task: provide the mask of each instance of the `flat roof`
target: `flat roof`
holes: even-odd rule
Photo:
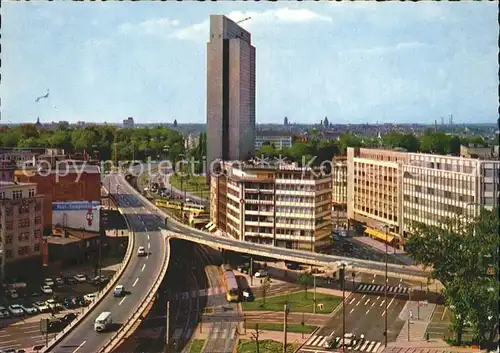
[[[5,181],[0,181],[0,187],[8,187],[31,186],[35,186],[38,184],[34,183],[19,182]]]

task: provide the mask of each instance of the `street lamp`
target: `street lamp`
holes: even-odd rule
[[[345,271],[346,263],[342,261],[340,265],[342,269],[342,275],[341,279],[342,287],[342,314],[343,318],[342,327],[342,352],[345,352]]]
[[[388,314],[387,312],[388,308],[387,301],[388,279],[388,230],[389,226],[388,225],[384,225],[385,233],[385,276],[384,297],[385,314],[384,319],[385,323],[384,336],[385,341],[384,342],[384,347],[387,348],[388,340],[387,334],[388,326],[388,318],[387,320]]]

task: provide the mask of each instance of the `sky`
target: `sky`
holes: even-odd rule
[[[438,2],[400,3],[294,2],[281,0],[276,3],[250,2],[105,2],[2,2],[1,123],[35,122],[38,115],[42,122],[65,120],[117,123],[129,116],[142,123],[206,123],[206,44],[209,39],[209,14],[224,14],[236,21],[250,17],[240,25],[252,33],[252,44],[256,47],[256,119],[258,123],[282,123],[285,116],[293,123],[317,123],[326,116],[331,123],[431,123],[453,113],[454,122],[496,122],[498,112],[498,37],[497,6],[495,2],[473,2],[460,3]],[[36,98],[48,92],[50,96],[35,103]]]

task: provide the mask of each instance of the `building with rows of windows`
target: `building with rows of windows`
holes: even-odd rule
[[[38,195],[36,191],[36,184],[32,183],[0,182],[0,250],[1,274],[2,278],[7,274],[12,277],[21,269],[31,268],[35,269],[41,267],[42,254],[43,208],[43,197]]]
[[[331,175],[326,175],[315,169],[279,164],[262,167],[243,162],[223,162],[219,172],[212,175],[211,182],[211,222],[219,230],[237,239],[283,247],[314,251],[330,241],[331,227],[331,210],[332,182]]]

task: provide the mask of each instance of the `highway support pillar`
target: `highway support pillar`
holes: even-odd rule
[[[284,304],[284,320],[283,331],[284,335],[283,342],[283,353],[286,353],[287,341],[287,318],[289,311],[289,309],[288,304]]]
[[[313,309],[313,313],[316,314],[316,275],[315,277],[313,273],[313,302],[314,306]]]

